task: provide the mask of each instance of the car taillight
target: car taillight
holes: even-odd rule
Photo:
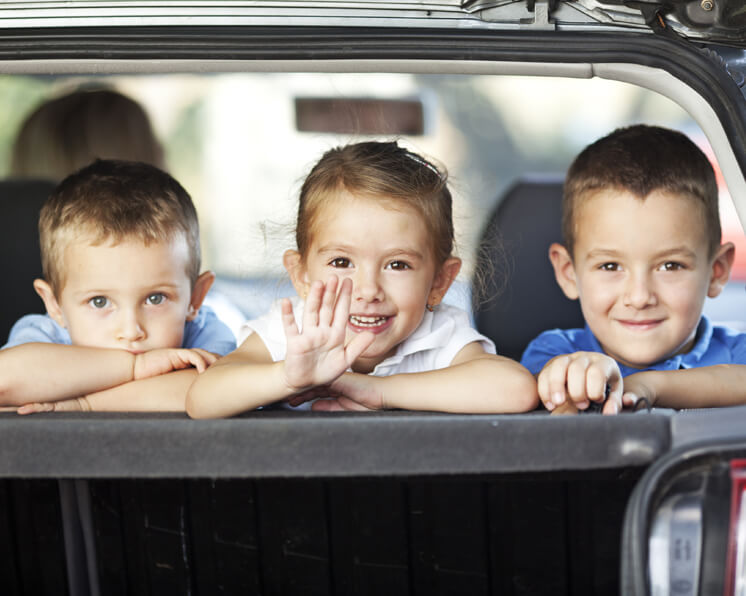
[[[652,596],[682,596],[698,594],[703,525],[702,493],[683,493],[668,497],[660,506],[654,518],[649,540],[649,561],[648,570]]]
[[[746,596],[746,459],[735,459],[730,462],[731,492],[730,525],[726,565],[725,596]]]

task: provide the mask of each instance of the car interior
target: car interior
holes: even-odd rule
[[[476,327],[495,341],[499,353],[518,359],[527,343],[545,329],[583,326],[581,310],[558,289],[547,255],[548,245],[561,240],[559,213],[564,173],[577,151],[615,128],[641,122],[682,130],[709,155],[718,175],[724,238],[738,247],[732,277],[722,296],[706,302],[705,313],[715,321],[746,330],[746,240],[741,223],[746,211],[746,57],[736,2],[722,2],[707,26],[718,45],[704,45],[699,3],[672,2],[666,15],[657,3],[606,2],[602,19],[594,2],[443,2],[425,3],[370,2],[351,8],[317,1],[284,8],[278,3],[220,3],[222,9],[164,4],[152,12],[106,6],[89,13],[85,2],[43,9],[21,2],[13,15],[0,6],[0,101],[6,102],[0,136],[0,246],[8,257],[0,323],[3,338],[21,314],[44,311],[30,283],[40,274],[36,218],[55,182],[10,173],[13,141],[25,117],[43,101],[75,90],[114,89],[143,105],[164,148],[167,168],[191,193],[199,211],[204,266],[218,275],[207,301],[233,330],[293,291],[279,256],[293,245],[293,220],[303,176],[325,150],[351,141],[395,139],[446,168],[454,197],[458,252],[465,267],[445,300],[469,310]],[[724,594],[725,568],[744,570],[728,532],[731,469],[714,457],[741,458],[743,406],[710,412],[661,410],[555,417],[542,410],[518,415],[456,415],[427,412],[325,413],[266,409],[223,420],[191,420],[184,414],[92,413],[0,414],[0,585],[4,594],[509,594]],[[679,530],[707,556],[705,563],[676,568],[668,559]],[[728,448],[694,450],[694,445],[715,436]],[[692,591],[666,591],[680,578]],[[624,20],[634,24],[628,32],[613,29]]]

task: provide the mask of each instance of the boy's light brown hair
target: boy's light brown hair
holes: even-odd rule
[[[562,210],[562,229],[565,246],[572,258],[577,229],[576,224],[577,212],[583,201],[601,190],[610,189],[630,192],[642,201],[653,191],[664,191],[672,195],[692,198],[702,205],[709,248],[711,257],[721,242],[717,184],[713,168],[705,154],[685,135],[677,131],[655,126],[635,125],[618,129],[588,146],[576,158],[570,167],[565,180]]]
[[[116,160],[98,160],[65,178],[55,189],[40,211],[39,230],[43,274],[56,296],[63,289],[65,281],[64,260],[65,249],[70,243],[84,241],[93,245],[137,239],[147,245],[153,242],[169,241],[181,234],[185,236],[190,254],[186,273],[193,285],[199,275],[201,259],[197,213],[188,193],[173,177],[156,167],[145,163]]]

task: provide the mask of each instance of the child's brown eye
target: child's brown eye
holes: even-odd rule
[[[389,268],[393,270],[405,270],[410,268],[409,264],[403,261],[394,261],[389,264]]]
[[[618,271],[619,269],[619,263],[610,262],[608,263],[604,263],[598,268],[604,271]]]
[[[668,271],[676,271],[684,268],[684,267],[681,263],[675,262],[667,262],[662,266],[663,270]]]
[[[349,259],[341,257],[333,259],[329,264],[333,267],[338,268],[347,268],[351,266],[351,263]]]

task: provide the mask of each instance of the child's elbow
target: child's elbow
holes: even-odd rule
[[[509,411],[514,413],[518,413],[531,411],[537,408],[539,404],[539,399],[537,383],[535,377],[527,369],[517,362],[510,362],[513,367],[511,383],[509,385],[510,404]]]
[[[517,412],[526,412],[534,410],[539,406],[539,398],[537,386],[534,376],[529,373],[526,377],[521,379],[518,389],[516,391],[516,400]]]
[[[204,400],[199,398],[199,392],[195,390],[196,381],[190,388],[187,393],[185,401],[185,409],[188,416],[194,419],[201,419],[212,418],[214,417],[204,405]]]

